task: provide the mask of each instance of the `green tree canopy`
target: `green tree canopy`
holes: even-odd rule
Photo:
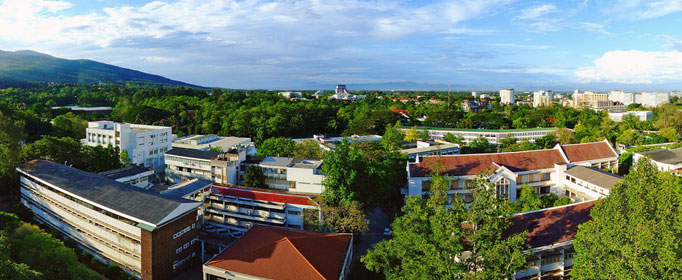
[[[296,148],[296,143],[289,138],[285,137],[276,137],[267,139],[261,143],[258,147],[258,154],[261,155],[270,156],[289,157],[293,157],[295,148]]]
[[[262,188],[268,188],[268,186],[265,182],[266,178],[262,170],[263,169],[256,165],[252,165],[247,167],[244,176],[244,184],[249,187]]]
[[[78,116],[70,112],[66,114],[60,115],[53,119],[53,132],[56,137],[70,137],[79,140],[85,138],[86,129],[88,125],[87,121],[82,119]]]
[[[293,153],[293,157],[307,159],[323,159],[325,151],[321,148],[319,143],[315,140],[311,139],[307,139],[299,143],[295,144]]]

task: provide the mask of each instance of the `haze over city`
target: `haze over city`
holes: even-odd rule
[[[542,89],[571,90],[575,88],[606,91],[616,89],[636,91],[673,90],[682,87],[682,34],[679,28],[682,2],[673,1],[373,1],[76,1],[9,0],[0,2],[0,50],[29,49],[68,59],[89,59],[156,74],[198,85],[231,88],[273,88],[308,89],[327,88],[338,83],[348,84],[350,88],[384,89],[405,87],[431,89],[496,89],[507,87],[528,90]]]

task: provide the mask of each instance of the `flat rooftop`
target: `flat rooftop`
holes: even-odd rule
[[[114,180],[122,178],[134,176],[140,174],[151,172],[153,175],[153,171],[147,168],[135,165],[132,165],[121,168],[97,173],[99,175]]]
[[[650,151],[640,152],[638,153],[650,158],[655,161],[668,164],[678,164],[682,163],[682,148],[675,149],[659,149]]]
[[[157,226],[169,221],[189,211],[193,211],[201,204],[190,200],[165,196],[155,192],[119,182],[99,175],[87,172],[60,164],[44,160],[35,159],[16,168],[20,173],[37,178],[80,198],[143,221]]]
[[[541,131],[552,131],[558,129],[553,127],[547,128],[538,128],[516,129],[463,129],[455,128],[433,127],[422,126],[416,128],[419,130],[444,130],[448,131],[471,132],[518,132]],[[400,129],[408,129],[413,128],[408,126],[401,126]]]
[[[565,173],[603,188],[610,190],[619,182],[623,179],[621,176],[607,172],[594,168],[582,166],[574,166],[566,171]]]
[[[164,154],[168,155],[172,155],[190,158],[195,158],[207,160],[212,160],[223,154],[222,152],[205,151],[193,149],[183,148],[177,148],[177,147],[169,150]]]

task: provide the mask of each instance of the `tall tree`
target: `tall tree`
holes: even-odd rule
[[[525,212],[539,209],[543,208],[543,201],[538,195],[534,188],[524,183],[522,186],[521,194],[517,202],[518,206],[518,210],[521,212]]]
[[[581,225],[574,241],[576,253],[572,277],[578,279],[682,279],[682,273],[682,230],[682,179],[665,172],[661,172],[651,163],[642,159],[633,166],[623,180],[612,189],[609,196],[597,203],[591,211],[592,220]]]
[[[391,125],[387,125],[383,136],[382,137],[381,143],[386,150],[396,150],[401,149],[403,141],[405,137],[404,133],[398,129],[400,123],[396,121],[396,124],[392,126]]]
[[[88,124],[86,120],[84,120],[71,112],[55,117],[52,124],[53,130],[54,135],[58,137],[71,137],[75,139],[81,139],[85,138],[85,135]]]
[[[294,155],[294,151],[297,144],[289,138],[285,137],[276,137],[264,140],[258,148],[258,154],[268,156],[291,157]]]
[[[266,188],[269,186],[265,183],[266,178],[262,170],[259,166],[253,165],[247,168],[244,175],[244,184],[249,187],[262,188]]]
[[[431,194],[426,200],[415,196],[408,197],[403,210],[406,214],[397,218],[391,225],[393,238],[376,243],[361,260],[369,270],[383,273],[387,279],[500,279],[509,278],[524,266],[526,259],[522,249],[525,241],[525,233],[519,234],[503,239],[502,232],[510,225],[507,215],[512,212],[509,203],[495,197],[495,188],[483,178],[476,181],[472,190],[474,200],[467,206],[459,199],[453,198],[448,207],[443,207],[449,199],[447,194],[448,182],[443,176],[433,174],[431,186]]]
[[[315,140],[311,139],[307,139],[295,145],[293,153],[293,157],[307,159],[322,159],[324,156],[324,150],[320,146],[320,144]]]

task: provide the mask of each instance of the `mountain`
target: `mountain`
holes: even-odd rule
[[[11,82],[34,82],[83,83],[124,83],[128,82],[153,85],[184,86],[196,87],[197,86],[173,80],[160,76],[85,59],[71,60],[54,57],[49,55],[29,50],[15,51],[13,52],[0,50],[0,81]]]

